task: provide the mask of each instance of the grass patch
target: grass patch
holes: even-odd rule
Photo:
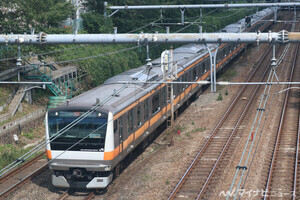
[[[192,132],[188,132],[183,134],[186,135],[184,136],[191,137],[190,133]]]
[[[186,129],[187,127],[186,126],[178,125],[177,127],[176,125],[176,130],[178,130],[182,131]]]
[[[29,151],[32,148],[27,148],[25,149],[15,146],[11,144],[7,144],[3,145],[0,145],[0,158],[1,156],[0,163],[0,169],[2,169],[20,157]]]
[[[168,185],[170,184],[169,180],[166,180],[165,184],[166,182],[166,185]]]
[[[4,105],[9,97],[11,93],[11,90],[5,87],[0,87],[0,95],[1,93],[0,98],[0,105]]]
[[[194,129],[190,132],[192,133],[201,132],[203,132],[207,129],[205,127],[202,127]]]
[[[225,81],[230,81],[233,77],[237,76],[237,70],[234,68],[229,68],[222,74],[221,79]]]
[[[1,122],[0,125],[1,126],[9,122],[9,120],[8,120]]]
[[[28,139],[33,139],[34,138],[34,134],[31,132],[27,133],[23,133],[22,135]]]
[[[227,86],[221,85],[217,85],[216,88],[217,93],[218,92],[222,90],[222,89],[226,87]]]
[[[196,128],[186,133],[184,133],[187,137],[191,137],[191,135],[190,134],[198,132],[203,132],[207,129],[204,127],[199,127],[201,128]]]

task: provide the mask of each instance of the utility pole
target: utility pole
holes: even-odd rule
[[[165,50],[161,55],[161,68],[163,72],[164,81],[166,81],[167,99],[167,106],[170,102],[170,119],[167,119],[167,126],[168,128],[173,126],[175,117],[174,114],[174,86],[173,82],[176,78],[177,80],[177,64],[174,65],[173,56],[173,48],[172,46],[170,50]],[[171,133],[171,145],[175,144],[174,143],[173,138],[173,133]],[[168,109],[166,112],[166,117],[168,117]]]
[[[79,13],[79,5],[78,0],[75,0],[75,2],[73,1],[74,6],[75,4],[75,11],[74,16],[75,20],[74,18],[73,29],[73,33],[76,34],[78,33],[78,23],[80,14]]]

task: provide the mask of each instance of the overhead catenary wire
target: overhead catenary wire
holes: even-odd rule
[[[104,54],[100,54],[92,56],[82,58],[66,60],[67,61],[63,61],[48,63],[48,65],[53,64],[60,64],[69,62],[85,60],[85,59],[89,59],[99,57],[113,54],[129,50],[131,50],[139,47],[138,46],[132,47],[128,48],[113,52],[106,53]],[[69,126],[64,127],[64,129],[68,130],[74,126],[71,125]],[[28,158],[26,154],[25,154],[26,156],[25,157],[21,157],[21,161],[22,159],[26,159]],[[63,134],[63,133],[64,132],[60,133],[60,135]],[[2,174],[4,173],[0,174],[0,176],[4,175]],[[0,172],[3,172],[3,168],[2,170]],[[80,122],[79,120],[77,123]],[[13,165],[8,166],[10,167]],[[88,113],[87,117],[89,115]],[[59,136],[58,134],[57,137]],[[74,46],[73,48],[75,48]],[[5,169],[7,169],[6,167]]]
[[[115,93],[117,94],[118,93],[125,89],[125,88],[129,86],[125,84],[121,88],[114,92],[114,94],[108,97],[101,102],[92,107],[91,109],[87,111],[63,128],[58,132],[56,133],[51,137],[49,137],[49,139],[39,144],[31,150],[4,168],[0,170],[0,177],[18,165],[18,163],[23,161],[27,159],[42,148],[44,147],[52,141],[64,133],[69,130],[81,121],[92,113],[99,107],[101,106],[112,98]]]
[[[255,116],[253,124],[249,133],[248,139],[243,152],[239,163],[238,166],[242,166],[242,163],[244,156],[246,152],[247,147],[250,140],[251,134],[253,132],[254,126],[257,120],[258,120],[258,124],[256,127],[255,133],[254,134],[253,141],[255,141],[255,137],[256,138],[259,125],[260,124],[263,113],[262,111],[257,111],[256,115]],[[264,109],[266,104],[266,100],[268,99],[268,96],[264,94],[266,94],[266,92],[270,92],[269,91],[271,87],[266,85],[259,105],[258,108],[260,108]],[[236,171],[235,175],[232,182],[229,192],[226,199],[230,198],[229,197],[229,195],[232,190],[240,168],[237,168]],[[275,73],[270,73],[268,79],[272,79],[275,77],[274,74]],[[248,159],[249,156],[249,152],[247,157],[246,162],[243,166],[247,166]],[[250,153],[251,152],[254,142],[252,142],[249,151]],[[242,169],[242,173],[241,177],[243,177],[245,171],[246,170]],[[238,181],[238,186],[236,190],[237,192],[241,181],[241,178],[239,182]],[[235,195],[234,200],[236,197],[237,193],[235,193]],[[259,113],[261,113],[261,114],[259,118]],[[269,88],[268,91],[267,90],[267,88]],[[270,75],[273,74],[273,76]]]
[[[65,52],[71,50],[77,49],[80,48],[89,47],[92,45],[88,44],[83,44],[85,45],[81,45],[73,47],[67,48],[51,51],[39,53],[30,55],[22,56],[20,57],[23,58],[28,58],[32,56],[42,56],[56,53]],[[156,20],[155,20],[143,26],[131,31],[130,31],[126,33],[131,33],[137,31],[135,30],[139,30],[152,24],[162,19],[158,19]],[[10,58],[0,59],[0,62],[4,61],[13,60],[17,59],[19,57],[12,57]],[[79,52],[75,52],[73,53],[77,53]],[[84,51],[83,49],[82,51]]]
[[[245,162],[242,166],[247,166],[254,143],[256,137],[261,123],[264,112],[263,110],[257,110],[251,129],[249,133],[248,138],[241,157],[238,166],[241,166],[250,140],[251,134],[253,131],[255,129],[254,133],[254,136]],[[271,85],[266,85],[264,89],[262,97],[259,104],[258,108],[265,109],[267,103],[271,88]],[[237,168],[232,182],[230,188],[229,192],[226,198],[228,200],[231,192],[233,190],[233,186],[237,177],[240,168]],[[242,167],[242,173],[238,182],[238,185],[235,192],[234,199],[236,199],[245,171],[244,167],[243,169]],[[275,71],[278,66],[278,64],[277,63],[275,67],[274,65],[273,71],[271,68],[269,75],[268,80],[271,80],[267,82],[272,82],[276,75]],[[260,116],[259,118],[259,114],[260,112]],[[255,124],[256,126],[256,130],[255,128]],[[285,47],[288,48],[288,47],[289,46]]]
[[[46,139],[45,141],[46,145],[42,143],[38,145],[30,151],[25,154],[8,165],[2,169],[0,171],[0,177],[15,167],[20,163],[18,162],[22,162],[27,159],[31,156],[49,143],[58,137],[62,134],[70,129],[86,117],[91,114],[88,110],[86,113],[85,113],[75,120],[62,129],[57,133],[53,135],[52,140],[50,136],[48,143]],[[45,65],[58,64],[65,63],[67,62],[84,60],[94,58],[113,54],[131,50],[138,48],[140,46],[133,46],[135,47],[131,47],[124,49],[112,52],[109,52],[104,54],[100,54],[93,56],[86,57],[77,59],[73,59],[65,61],[56,62],[48,63]],[[90,112],[91,110],[93,113],[96,108],[97,108],[97,104],[95,107],[91,108]],[[141,72],[140,77],[141,75],[144,72]],[[129,85],[125,86],[128,87],[128,86]]]
[[[24,177],[21,179],[18,180],[20,181],[16,183],[1,193],[0,196],[5,193],[11,189],[21,181],[24,179],[26,179],[40,170],[47,165],[52,162],[60,156],[74,147],[85,139],[87,138],[94,133],[99,130],[103,127],[107,125],[109,122],[113,121],[113,119],[105,123],[87,135],[78,141],[62,152],[54,158],[50,160],[49,160],[44,164],[29,174],[25,177]]]
[[[283,59],[287,54],[288,48],[289,50],[290,45],[287,45],[284,50],[275,66],[270,71],[269,77],[270,77],[272,73],[271,83],[275,76],[277,78],[276,74],[276,70],[281,63]],[[258,132],[262,116],[263,116],[263,112],[261,112],[261,115],[257,125],[256,124],[256,128],[252,143],[246,160],[244,166],[246,166],[250,157],[251,152],[253,147],[256,136]],[[258,114],[260,111],[258,110],[257,112],[250,131],[248,137],[244,150],[239,163],[238,166],[241,166],[242,161],[249,142],[250,137],[255,125]],[[264,109],[266,106],[267,102],[270,92],[271,88],[271,84],[269,87],[267,93],[266,92],[268,86],[266,84],[263,94],[258,108],[262,108],[261,107],[263,100],[265,100],[263,107]],[[242,174],[240,177],[240,181],[238,183],[235,194],[234,198],[235,200],[238,194],[239,188],[243,179],[243,174],[244,176],[245,169],[243,169]],[[236,169],[236,172],[232,182],[231,185],[229,192],[226,198],[227,199],[228,199],[231,192],[237,176],[239,169]],[[249,170],[246,175],[246,177],[243,185],[242,188],[244,188],[248,175],[251,171]],[[256,149],[250,163],[250,167],[256,154]],[[292,28],[291,30],[294,31],[295,27],[295,23],[293,23]],[[260,132],[258,143],[259,143],[261,134]],[[265,122],[264,120],[262,128],[263,127],[264,127]],[[257,148],[259,144],[257,144],[255,148]],[[269,113],[265,114],[268,115],[268,114]]]
[[[65,51],[81,48],[87,47],[91,46],[88,44],[84,44],[86,45],[82,45],[68,48],[57,50],[46,52],[35,54],[34,55],[39,56],[47,55],[62,52],[67,52]],[[137,29],[127,32],[128,33],[135,32],[133,31],[139,30],[152,24],[162,19],[158,19]],[[11,57],[13,58],[0,59],[0,63],[2,61],[10,60],[14,60],[18,58],[16,57]],[[209,12],[204,14],[203,16],[208,15],[218,10],[218,8],[215,9]],[[177,33],[189,27],[191,24],[188,25],[188,26],[181,29],[175,32]],[[28,58],[32,56],[33,55],[27,55],[28,56],[23,56],[20,58]],[[197,21],[192,22],[192,25],[198,21],[199,19],[195,20]],[[76,59],[75,59],[73,59],[69,62],[76,61]],[[74,52],[71,54],[78,53],[78,51]],[[80,51],[79,52],[83,51],[85,50],[83,49]],[[92,56],[91,58],[93,58]],[[41,63],[40,65],[42,65]]]
[[[25,161],[27,159],[42,148],[46,146],[48,144],[67,131],[77,124],[92,113],[99,107],[100,107],[107,102],[117,94],[122,91],[130,85],[127,84],[125,84],[117,90],[111,95],[109,96],[101,102],[97,104],[70,123],[63,128],[48,139],[43,142],[39,144],[28,152],[11,163],[4,168],[0,170],[0,177],[2,176],[15,167],[21,162]],[[148,69],[144,69],[146,70],[141,71],[139,75],[140,76]]]

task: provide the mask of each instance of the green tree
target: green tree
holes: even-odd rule
[[[111,19],[112,18],[105,19],[103,15],[103,14],[96,13],[92,12],[88,12],[81,15],[81,16],[83,19],[83,25],[85,30],[89,33],[108,33],[112,32],[113,26]]]
[[[33,27],[37,31],[45,31],[51,28],[58,27],[62,20],[66,19],[72,14],[73,10],[72,4],[63,0],[8,0],[0,1],[0,29],[2,33],[11,33],[9,32],[18,33],[22,33],[30,31]]]

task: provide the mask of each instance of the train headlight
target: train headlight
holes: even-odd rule
[[[58,116],[58,112],[55,112],[55,116]]]
[[[101,115],[101,113],[98,113],[98,117],[102,116]]]
[[[107,166],[103,169],[106,171],[110,171],[110,166]]]

